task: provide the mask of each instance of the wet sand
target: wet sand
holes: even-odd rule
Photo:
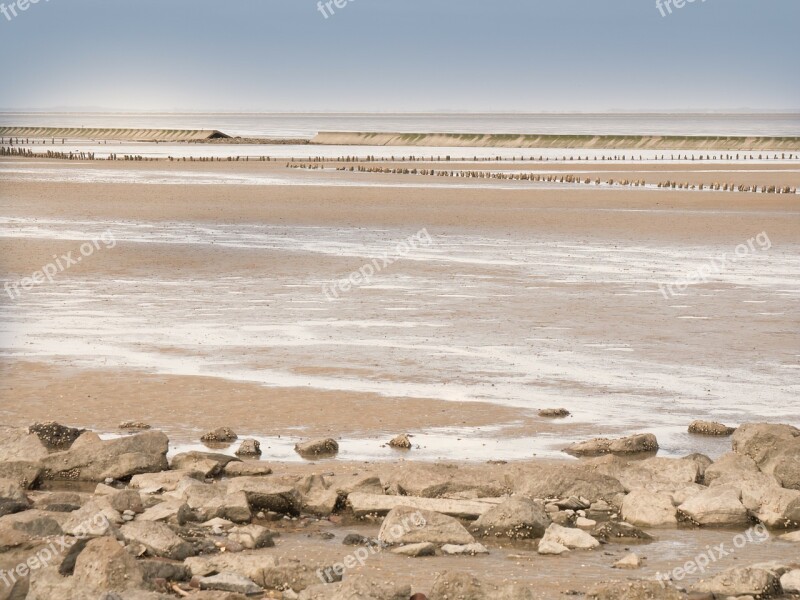
[[[720,453],[684,433],[693,418],[720,418],[732,424],[756,420],[800,421],[797,374],[800,286],[797,254],[800,213],[797,196],[638,190],[497,188],[465,184],[460,189],[380,186],[411,183],[414,177],[289,170],[277,163],[130,163],[34,161],[33,169],[47,169],[52,182],[30,182],[4,174],[0,186],[2,273],[12,282],[109,229],[118,241],[15,302],[3,301],[1,416],[10,425],[50,418],[112,432],[121,420],[147,420],[186,444],[214,425],[229,425],[247,434],[266,437],[332,434],[368,444],[381,459],[380,440],[404,431],[430,436],[430,447],[420,458],[450,457],[441,447],[482,431],[462,453],[471,460],[556,455],[564,444],[590,435],[656,431],[667,454]],[[798,185],[800,177],[795,165],[635,165],[581,166],[590,172],[628,176]],[[316,185],[144,185],[61,181],[88,167],[112,177],[121,170],[146,180],[155,172],[298,176]],[[437,243],[381,272],[369,285],[327,303],[321,285],[344,277],[424,227]],[[664,299],[657,284],[672,281],[765,231],[772,244],[676,297]],[[570,408],[574,417],[557,423],[536,417],[537,409],[555,406]],[[575,171],[576,165],[536,165],[530,168]],[[319,185],[319,178],[333,178],[338,185]],[[475,168],[509,168],[480,162]]]

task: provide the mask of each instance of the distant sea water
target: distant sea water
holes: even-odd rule
[[[304,138],[325,131],[373,131],[378,132],[560,134],[569,135],[594,134],[623,135],[708,135],[731,136],[800,136],[800,113],[674,114],[649,113],[645,114],[608,113],[604,114],[534,114],[502,113],[497,114],[421,113],[408,114],[370,113],[359,114],[281,113],[194,113],[0,112],[0,126],[184,129],[216,129],[233,136],[251,137]]]

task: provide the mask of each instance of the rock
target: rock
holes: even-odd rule
[[[25,489],[33,488],[38,482],[41,477],[43,470],[39,464],[26,461],[10,461],[8,462],[0,462],[0,479],[13,480]]]
[[[29,433],[37,436],[45,447],[47,449],[51,451],[59,451],[69,449],[72,445],[86,430],[73,428],[61,425],[55,422],[48,422],[46,423],[36,423],[29,428]]]
[[[271,547],[275,545],[272,534],[269,530],[259,525],[252,524],[246,526],[238,527],[234,527],[228,535],[228,539],[237,542],[247,549],[255,549]]]
[[[795,528],[800,526],[800,491],[786,489],[776,486],[762,488],[757,491],[760,506],[754,515],[769,528]],[[743,491],[743,503],[747,503]]]
[[[112,524],[122,523],[121,515],[111,507],[106,498],[99,497],[91,500],[78,510],[73,512],[60,524],[64,533],[75,537],[96,536],[102,536],[108,533]]]
[[[631,454],[653,452],[657,451],[659,448],[656,437],[652,434],[639,434],[631,436],[617,439],[599,438],[583,442],[572,444],[563,450],[569,454],[576,456],[597,456],[605,454]]]
[[[20,428],[15,428],[0,426],[0,463],[7,462],[29,462],[34,463],[47,456],[49,452],[37,435],[30,433],[28,429]]]
[[[53,536],[61,536],[64,532],[61,526],[61,522],[66,520],[60,515],[56,518],[52,514],[39,510],[36,509],[10,515],[0,519],[0,526],[8,526],[31,537],[40,539]]]
[[[784,534],[779,536],[779,539],[783,541],[794,542],[800,542],[800,531],[795,531],[795,532]]]
[[[175,499],[170,499],[153,506],[145,510],[137,519],[138,521],[165,522],[167,521],[179,524],[185,523],[187,515],[191,513],[191,508],[183,500]]]
[[[200,473],[205,477],[215,477],[221,473],[223,468],[229,463],[239,459],[224,454],[200,452],[192,451],[193,452],[180,453],[174,456],[171,463],[171,469],[176,470],[181,470]]]
[[[223,499],[223,506],[222,515],[226,518],[236,523],[249,523],[252,519],[252,512],[247,494],[243,491],[228,493]]]
[[[593,531],[593,537],[611,542],[620,542],[629,543],[638,541],[641,542],[649,542],[655,538],[638,528],[625,522],[617,521],[609,521],[602,524]]]
[[[588,592],[587,597],[594,600],[687,600],[687,596],[674,587],[654,581],[627,580],[621,581],[604,582],[594,585]]]
[[[633,491],[624,498],[622,506],[622,516],[624,520],[636,526],[647,527],[671,527],[677,525],[677,512],[669,495],[660,493],[655,493],[646,489],[640,488]]]
[[[598,547],[600,543],[590,535],[582,530],[564,527],[554,523],[547,528],[541,542],[554,542],[571,549],[590,549]]]
[[[694,496],[679,506],[679,512],[687,517],[697,525],[724,526],[733,526],[747,524],[749,520],[748,511],[741,502],[739,490],[726,486],[717,486],[708,489]]]
[[[98,594],[109,591],[120,592],[141,586],[143,582],[143,574],[135,559],[114,539],[110,537],[101,537],[88,542],[83,550],[77,557],[73,576],[76,585],[86,593],[87,598],[89,589]]]
[[[302,502],[300,495],[293,487],[268,480],[262,477],[238,477],[230,480],[228,484],[228,493],[244,492],[252,510],[268,511],[295,516],[299,514]]]
[[[438,544],[454,544],[459,545],[470,544],[475,541],[473,537],[463,526],[460,522],[453,518],[436,512],[400,506],[391,510],[382,523],[378,536],[379,541],[391,545],[400,545],[423,542],[428,542]]]
[[[236,452],[236,456],[260,456],[262,454],[259,441],[254,439],[245,439],[241,444]]]
[[[460,545],[450,544],[446,544],[442,546],[441,550],[444,555],[456,556],[457,555],[470,555],[489,554],[488,549],[480,543],[473,543],[471,544]]]
[[[42,460],[41,464],[44,469],[43,477],[47,479],[64,479],[101,482],[109,478],[116,480],[125,479],[137,474],[162,471],[168,468],[166,456],[168,449],[168,439],[162,432],[146,432],[135,435],[104,441],[100,440],[94,434],[84,433],[68,450],[51,454]]]
[[[123,524],[120,529],[121,534],[127,543],[138,543],[145,547],[150,555],[175,560],[183,560],[196,554],[193,546],[176,535],[170,527],[160,522],[137,521]]]
[[[383,515],[398,507],[403,506],[424,510],[428,510],[459,518],[472,519],[478,518],[500,504],[505,499],[455,500],[436,498],[422,498],[406,496],[393,496],[362,493],[357,492],[349,494],[347,501],[355,516],[360,517],[372,514]]]
[[[412,444],[408,434],[401,434],[391,440],[388,444],[390,447],[398,449],[407,450],[412,449]]]
[[[694,584],[690,589],[694,592],[710,593],[723,598],[750,595],[757,597],[769,597],[779,591],[779,578],[771,570],[748,567],[736,567],[727,570],[717,575]]]
[[[430,600],[532,600],[533,596],[530,590],[523,586],[514,584],[502,586],[497,586],[488,582],[482,581],[472,575],[465,573],[444,572],[437,577],[431,591]]]
[[[583,529],[592,529],[597,525],[597,521],[583,517],[578,517],[575,521],[576,527]]]
[[[369,580],[362,576],[355,575],[340,583],[317,585],[308,588],[299,595],[298,600],[408,600],[412,592],[409,585],[398,585],[392,582],[378,581]]]
[[[201,441],[205,442],[220,443],[232,442],[238,439],[237,435],[231,428],[225,427],[221,427],[213,431],[207,433],[201,436]]]
[[[128,430],[147,430],[152,429],[150,425],[142,422],[136,421],[126,421],[119,424],[119,429]]]
[[[491,497],[502,496],[508,493],[509,488],[500,477],[493,478],[491,473],[484,470],[445,464],[430,464],[414,462],[407,462],[392,469],[384,479],[392,494],[428,498],[452,497],[463,492],[473,493],[477,497]]]
[[[525,498],[517,497],[512,497],[481,515],[470,529],[475,535],[486,536],[508,537],[516,539],[541,537],[551,521],[542,505]]]
[[[327,438],[299,443],[295,445],[295,451],[303,457],[308,458],[329,457],[337,454],[339,450],[339,446],[337,442],[331,438]]]
[[[272,474],[273,470],[265,463],[258,461],[246,461],[236,461],[228,463],[223,469],[222,475],[228,477],[241,477],[264,476]]]
[[[696,420],[691,423],[688,428],[688,432],[694,434],[713,436],[728,436],[732,434],[736,431],[736,428],[726,426],[719,423],[700,420]]]
[[[15,480],[5,479],[0,479],[0,517],[5,515],[27,510],[31,504],[24,491],[23,486]]]
[[[201,590],[210,590],[234,592],[246,595],[262,594],[263,589],[247,578],[235,573],[223,572],[216,575],[199,578],[199,585]]]
[[[780,584],[784,593],[800,595],[800,570],[796,569],[783,575],[780,579]]]
[[[562,408],[552,408],[548,409],[542,409],[538,411],[538,416],[545,418],[564,418],[570,416],[571,413],[566,409]]]
[[[186,566],[181,563],[174,562],[161,559],[140,559],[138,563],[142,571],[144,579],[148,581],[152,581],[156,579],[162,579],[174,582],[181,582],[191,580],[191,574]]]
[[[677,459],[653,457],[642,460],[633,460],[629,458],[612,455],[585,459],[581,461],[587,467],[616,479],[621,483],[626,491],[644,487],[656,492],[670,492],[693,484],[701,479],[701,472],[699,463],[691,459]]]
[[[123,513],[129,510],[136,514],[140,514],[144,512],[144,508],[140,494],[135,490],[122,490],[110,497],[110,505],[118,512]]]
[[[641,561],[638,556],[634,553],[630,553],[618,561],[614,563],[613,568],[620,569],[638,569],[641,565]]]
[[[48,493],[34,500],[34,506],[46,511],[69,513],[79,509],[85,501],[81,494],[68,492],[55,492],[53,493]],[[97,490],[95,493],[98,494]]]
[[[508,475],[509,485],[515,493],[532,499],[582,497],[592,502],[599,500],[611,501],[615,496],[624,492],[624,487],[616,478],[600,473],[590,467],[566,464],[561,465],[543,464],[534,464],[514,469],[509,469]]]
[[[436,552],[436,547],[433,543],[422,542],[420,543],[410,544],[399,547],[392,550],[391,553],[412,557],[417,557],[434,556]]]
[[[758,466],[753,459],[745,455],[730,452],[723,455],[705,469],[704,478],[706,485],[710,485],[716,481],[725,478],[735,480],[741,477],[743,473],[760,473]]]
[[[764,473],[775,474],[776,469],[780,469],[787,478],[787,483],[782,482],[783,477],[778,475],[779,480],[786,487],[793,489],[800,489],[800,467],[796,466],[800,458],[800,429],[789,425],[779,425],[763,423],[743,424],[733,435],[732,444],[734,452],[748,456],[753,459]]]
[[[378,543],[377,541],[359,534],[355,533],[350,533],[345,536],[342,543],[344,545],[356,546],[367,545],[373,545]]]
[[[560,555],[569,552],[569,548],[557,542],[550,540],[541,540],[538,546],[537,552],[542,555]]]
[[[185,563],[194,577],[203,577],[223,572],[232,572],[248,578],[266,590],[292,590],[297,593],[306,588],[320,583],[321,578],[325,572],[332,578],[326,581],[341,581],[341,575],[337,575],[330,566],[279,557],[272,554],[270,550],[247,550],[240,553],[226,553],[188,558]]]
[[[682,458],[685,460],[690,460],[694,462],[698,465],[698,469],[699,477],[698,482],[703,482],[706,468],[713,463],[712,459],[705,455],[700,453],[693,453]]]
[[[197,471],[185,470],[172,470],[162,472],[134,475],[131,479],[129,485],[130,488],[142,490],[148,490],[148,493],[156,493],[159,491],[174,491],[181,482],[188,479],[192,479],[199,481],[203,479],[203,475]]]

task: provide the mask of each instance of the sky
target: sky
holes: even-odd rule
[[[0,110],[89,109],[148,111],[314,111],[369,112],[462,111],[488,112],[702,110],[800,110],[800,2],[796,0],[697,0],[659,9],[653,0],[338,0],[342,8],[320,11],[317,0],[40,0],[22,12],[16,4],[32,0],[3,0],[10,19],[0,14],[0,42],[4,51],[0,69]]]

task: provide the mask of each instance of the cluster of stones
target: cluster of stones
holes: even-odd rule
[[[425,557],[458,556],[475,561],[507,540],[526,540],[543,568],[555,557],[604,550],[610,569],[638,569],[643,559],[622,549],[651,542],[659,529],[679,526],[745,528],[759,522],[788,544],[800,542],[800,504],[800,430],[788,425],[746,424],[732,432],[732,451],[715,461],[699,454],[675,459],[653,456],[659,445],[653,434],[580,442],[567,449],[580,459],[560,464],[537,462],[464,466],[402,462],[340,474],[277,475],[267,463],[213,452],[186,452],[167,458],[169,439],[160,431],[144,430],[118,439],[102,440],[95,433],[49,423],[25,429],[0,428],[0,576],[9,580],[9,598],[49,599],[120,598],[127,600],[164,600],[177,597],[238,600],[249,596],[309,600],[407,600],[413,595],[430,600],[533,600],[535,591],[525,584],[492,581],[461,572],[441,572],[424,596],[406,583],[347,573],[350,555],[341,562],[289,557],[275,545],[286,536],[330,538],[357,545],[354,556],[382,551],[421,561]],[[697,581],[687,590],[649,580],[602,581],[587,592],[590,599],[722,597],[767,597],[800,592],[797,565],[774,563],[737,566]],[[298,444],[297,452],[312,459],[338,451],[333,439]],[[358,522],[377,529],[374,539],[346,533],[348,524]],[[724,425],[692,424],[698,433],[720,435]],[[234,432],[222,428],[207,438],[233,438]],[[32,565],[29,557],[42,557],[49,548],[47,564]],[[547,410],[547,416],[563,417],[565,411]],[[74,482],[69,489],[57,489],[66,480]]]

